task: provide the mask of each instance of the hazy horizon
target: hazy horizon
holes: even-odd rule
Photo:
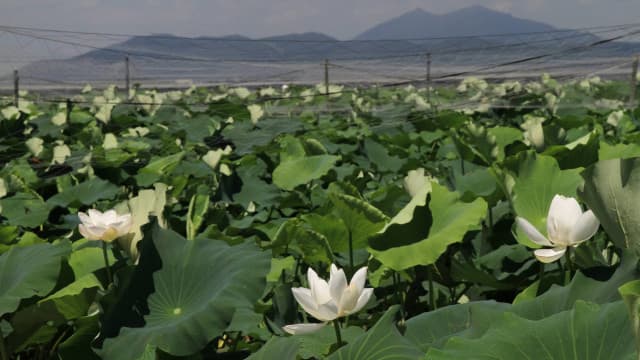
[[[87,32],[141,35],[162,34],[196,37],[218,37],[230,35],[240,35],[257,38],[296,33],[314,32],[328,35],[341,40],[351,39],[374,26],[418,8],[436,14],[448,13],[471,6],[482,6],[520,18],[548,24],[560,29],[589,27],[640,22],[636,14],[640,14],[640,3],[629,0],[613,0],[604,5],[594,0],[453,0],[446,3],[430,0],[397,0],[392,4],[383,0],[364,0],[311,2],[307,0],[273,0],[266,2],[255,0],[224,1],[220,0],[135,0],[131,1],[117,0],[4,0],[0,7],[0,26],[19,26]],[[0,80],[10,87],[11,79],[8,73],[35,61],[46,59],[64,59],[82,54],[95,48],[101,48],[125,41],[126,37],[99,35],[93,36],[43,32],[16,31],[0,28]],[[47,74],[59,76],[57,68],[53,66]],[[120,72],[119,68],[105,71]],[[489,30],[478,34],[492,34]]]
[[[273,0],[269,1],[253,0],[230,1],[226,0],[134,0],[130,1],[118,0],[6,0],[0,6],[0,25],[23,26],[68,30],[143,34],[162,33],[189,36],[221,36],[237,34],[256,38],[293,33],[320,32],[341,40],[350,39],[377,24],[417,8],[437,14],[451,12],[468,6],[479,5],[511,14],[517,17],[546,23],[558,28],[578,28],[640,22],[640,3],[632,0],[612,0],[605,3],[592,0],[455,0],[444,2],[432,0],[397,0],[392,3],[382,0],[353,0],[349,1],[331,0],[316,2],[305,0]]]

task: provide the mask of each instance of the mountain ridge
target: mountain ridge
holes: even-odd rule
[[[258,38],[251,38],[236,34],[218,37],[184,37],[168,35],[135,36],[121,42],[67,59],[37,61],[20,68],[20,73],[33,77],[47,78],[57,81],[84,81],[88,77],[98,80],[122,75],[125,56],[129,56],[135,68],[135,77],[154,79],[194,79],[201,78],[224,79],[258,78],[267,75],[278,79],[282,74],[295,73],[295,63],[314,65],[320,68],[325,59],[335,62],[373,59],[396,66],[422,66],[426,54],[431,52],[434,65],[441,69],[450,66],[476,66],[517,60],[523,57],[550,53],[595,43],[602,38],[588,32],[577,30],[560,30],[544,23],[519,18],[480,6],[474,6],[439,15],[418,8],[379,24],[348,41],[341,41],[320,32],[301,32]],[[589,57],[626,56],[640,51],[640,46],[619,42],[603,44],[590,50]],[[585,53],[567,55],[562,58],[583,59]],[[533,33],[528,35],[508,36],[508,33]],[[457,24],[456,32],[447,30]]]
[[[494,10],[478,5],[474,5],[443,14],[437,15],[420,8],[415,9],[373,26],[356,36],[354,40],[376,40],[388,38],[410,38],[483,35],[493,34],[554,31],[558,29],[550,25],[537,21],[519,18],[507,13]]]

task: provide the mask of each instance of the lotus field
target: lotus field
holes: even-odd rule
[[[23,92],[17,108],[8,97],[0,109],[0,359],[462,359],[638,359],[640,325],[640,110],[629,106],[629,83],[596,78],[563,82],[544,76],[536,81],[490,83],[474,78],[428,90],[423,87],[332,87],[326,96],[324,87],[202,88],[165,92],[137,89],[126,96],[113,87],[102,90],[83,89],[65,102]]]

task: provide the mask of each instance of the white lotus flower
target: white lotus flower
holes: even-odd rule
[[[539,249],[534,251],[536,258],[543,263],[549,263],[557,260],[565,254],[567,248],[571,246],[575,247],[593,236],[596,232],[600,224],[591,209],[583,213],[582,209],[576,199],[559,195],[555,195],[549,209],[547,220],[547,237],[543,236],[530,222],[523,218],[517,217],[516,221],[517,225],[531,240],[537,244],[549,248]]]
[[[307,274],[309,288],[293,288],[292,292],[296,300],[306,312],[324,323],[316,324],[297,324],[287,325],[282,329],[291,334],[302,334],[314,332],[323,327],[325,323],[357,312],[363,308],[368,302],[373,293],[373,288],[364,288],[367,274],[367,267],[360,268],[353,276],[350,283],[348,283],[344,271],[333,264],[331,265],[329,282],[319,278],[317,274],[313,269],[309,268]]]
[[[404,179],[404,188],[407,192],[412,198],[418,194],[422,189],[426,183],[430,182],[432,180],[431,176],[425,175],[425,169],[421,168],[409,171],[408,174]]]
[[[94,209],[90,209],[87,213],[79,212],[78,216],[82,222],[79,226],[79,231],[87,240],[100,240],[106,242],[111,242],[119,237],[129,233],[132,223],[132,219],[131,214],[118,215],[115,210],[109,210],[103,213]]]

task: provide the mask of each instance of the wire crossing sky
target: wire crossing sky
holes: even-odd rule
[[[0,23],[19,26],[33,26],[88,31],[146,33],[168,33],[195,36],[219,36],[233,34],[260,37],[296,32],[316,31],[342,39],[350,39],[374,25],[417,8],[437,14],[445,13],[473,5],[481,5],[492,9],[510,13],[518,17],[544,22],[559,28],[573,28],[639,22],[640,18],[640,2],[632,0],[450,0],[445,2],[440,0],[326,0],[320,1],[300,0],[98,0],[3,0],[0,4]]]

